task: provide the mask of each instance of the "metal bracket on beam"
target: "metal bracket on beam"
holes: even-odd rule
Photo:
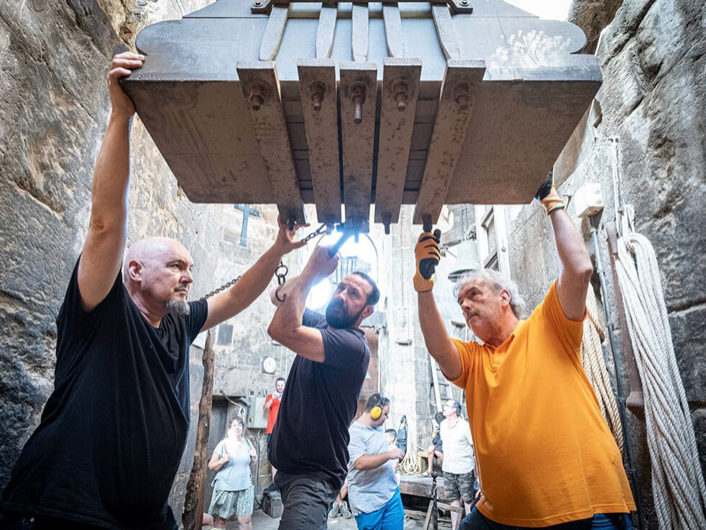
[[[441,90],[433,132],[413,220],[414,224],[421,224],[427,216],[431,223],[436,223],[446,199],[447,193],[451,184],[471,120],[475,99],[485,72],[485,62],[470,60],[450,60],[447,65]]]
[[[335,62],[333,59],[299,59],[297,63],[299,76],[299,84],[302,112],[309,154],[309,162],[313,187],[314,198],[319,222],[330,224],[341,222],[341,190],[339,160],[338,113]]]
[[[380,111],[380,125],[375,206],[375,221],[385,224],[385,232],[389,233],[390,223],[397,223],[402,202],[407,171],[416,111],[420,77],[422,65],[420,59],[386,58],[384,64]]]
[[[292,3],[296,3],[311,2],[311,0],[252,0],[251,14],[269,14],[273,6],[279,6],[288,5]],[[473,9],[471,0],[435,0],[431,3],[438,4],[447,5],[453,14],[469,14],[473,12]],[[323,7],[336,6],[340,3],[344,3],[346,0],[323,0]],[[356,3],[363,4],[368,4],[381,1],[379,0],[355,0]],[[395,0],[399,3],[418,2],[418,0]],[[347,0],[349,2],[352,0]]]
[[[375,133],[375,122],[377,91],[377,65],[373,63],[344,62],[339,64],[340,78],[339,88],[340,108],[340,122],[341,126],[345,215],[346,219],[357,218],[368,219],[372,200],[372,180]]]
[[[304,224],[305,214],[292,154],[280,92],[279,82],[275,68],[275,63],[270,61],[262,62],[238,62],[236,66],[240,80],[240,85],[246,100],[250,103],[249,110],[250,119],[269,178],[282,222],[293,224]]]

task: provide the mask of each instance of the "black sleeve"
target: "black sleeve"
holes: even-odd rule
[[[72,275],[67,288],[63,302],[59,310],[56,320],[58,331],[62,330],[75,330],[93,323],[105,312],[107,308],[117,300],[123,287],[121,273],[119,271],[111,289],[104,299],[94,308],[90,311],[86,311],[83,307],[78,282],[78,272],[80,260],[80,255],[74,267]]]
[[[327,322],[325,316],[321,314],[310,309],[306,308],[303,315],[302,324],[303,326],[315,328],[319,329],[323,329],[327,327]]]
[[[348,329],[321,329],[321,332],[324,344],[325,358],[323,364],[334,368],[348,370],[359,366],[364,362],[366,355],[366,348],[365,339],[359,336],[355,331]]]
[[[188,343],[192,344],[200,332],[208,316],[208,305],[206,300],[202,299],[194,302],[189,302],[190,310],[190,314],[185,317],[186,327],[188,335]]]

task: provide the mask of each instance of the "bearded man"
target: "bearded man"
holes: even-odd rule
[[[375,282],[365,273],[355,272],[341,279],[328,305],[325,316],[305,308],[305,300],[312,286],[336,270],[339,256],[329,257],[327,248],[317,246],[301,275],[286,284],[284,302],[278,303],[273,290],[272,299],[278,308],[268,330],[271,337],[297,354],[288,377],[279,415],[275,425],[268,453],[269,460],[278,470],[274,483],[281,492],[284,508],[279,530],[319,530],[326,527],[328,511],[343,484],[348,468],[349,427],[356,413],[370,358],[370,350],[360,325],[363,320],[372,314],[380,294]]]

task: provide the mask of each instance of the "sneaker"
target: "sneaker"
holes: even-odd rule
[[[341,508],[335,501],[333,506],[334,507],[330,510],[329,515],[330,518],[336,518],[341,516]]]
[[[345,519],[349,519],[353,516],[345,500],[340,507],[341,516],[345,518]]]

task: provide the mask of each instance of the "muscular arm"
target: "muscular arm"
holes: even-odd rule
[[[323,338],[319,330],[301,325],[305,306],[305,301],[309,291],[317,279],[317,275],[306,270],[300,275],[287,283],[287,296],[285,301],[279,304],[267,333],[276,341],[303,357],[316,362],[323,362],[325,358]]]
[[[432,356],[437,362],[443,373],[448,380],[453,381],[459,378],[462,372],[462,366],[460,354],[456,346],[450,338],[436,304],[432,291],[418,292],[418,305],[420,326],[424,337],[426,346]]]
[[[307,243],[293,240],[296,232],[302,226],[309,225],[298,225],[291,231],[280,222],[277,238],[271,247],[260,257],[256,263],[247,270],[236,284],[227,291],[214,296],[208,300],[208,317],[202,329],[208,329],[238,314],[249,306],[263,293],[273,276],[283,256],[293,250],[301,247]]]
[[[562,270],[557,283],[557,292],[560,304],[565,315],[570,320],[579,320],[584,316],[586,295],[592,272],[592,265],[583,240],[575,226],[564,209],[556,209],[550,215],[558,252],[562,265]]]
[[[238,282],[228,290],[211,297],[208,301],[208,317],[202,329],[209,329],[235,316],[251,305],[267,287],[272,278],[282,256],[280,250],[273,246],[264,253],[257,262],[246,271]]]
[[[129,179],[129,136],[132,117],[135,111],[132,102],[119,85],[119,79],[130,74],[130,69],[142,66],[142,56],[127,52],[114,57],[108,77],[112,108],[111,116],[104,138],[94,172],[92,190],[92,206],[88,232],[78,270],[78,286],[84,308],[89,311],[95,308],[106,296],[112,287],[120,269],[126,241]]]

